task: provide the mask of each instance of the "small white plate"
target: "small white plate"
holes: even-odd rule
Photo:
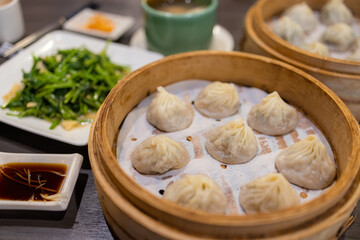
[[[104,47],[107,41],[80,34],[66,31],[55,31],[48,34],[0,66],[0,106],[4,104],[3,96],[8,93],[15,83],[20,83],[23,77],[22,70],[27,71],[32,67],[33,61],[32,55],[39,56],[43,56],[55,54],[58,49],[64,49],[75,48],[83,46],[92,51],[98,54]],[[30,132],[70,144],[80,146],[87,146],[90,129],[90,124],[70,131],[65,131],[60,125],[53,130],[49,129],[51,123],[44,120],[32,117],[28,117],[20,118],[7,115],[8,109],[0,109],[0,121],[5,123]],[[114,63],[130,66],[133,71],[149,63],[162,58],[162,54],[138,49],[116,43],[110,43],[107,52],[107,54]]]
[[[62,211],[66,210],[67,208],[78,177],[80,169],[82,164],[83,158],[80,154],[28,154],[6,153],[0,152],[0,165],[6,163],[16,162],[37,163],[52,163],[63,164],[67,165],[67,173],[66,175],[59,193],[64,195],[57,200],[51,201],[28,201],[6,200],[0,200],[0,209],[7,209],[30,210]]]
[[[88,8],[86,8],[67,21],[66,21],[64,25],[64,29],[83,33],[103,38],[107,39],[116,40],[128,30],[134,24],[134,20],[132,17],[119,15],[98,11]],[[86,26],[89,20],[94,14],[100,14],[112,21],[114,25],[114,29],[110,32],[100,31],[102,30],[88,29]]]
[[[213,30],[213,37],[210,45],[209,50],[230,51],[234,51],[234,39],[230,32],[226,29],[223,27],[219,25],[215,25],[214,29]],[[143,28],[139,28],[133,35],[130,41],[130,46],[135,47],[141,49],[147,49],[147,44],[146,39],[145,32]]]

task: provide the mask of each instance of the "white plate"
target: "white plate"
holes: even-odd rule
[[[67,21],[66,21],[64,25],[64,29],[68,30],[75,31],[103,38],[114,40],[118,39],[122,35],[134,24],[134,20],[132,17],[119,15],[98,11],[88,8],[86,8]],[[114,25],[114,29],[110,32],[101,31],[99,30],[85,28],[89,20],[94,14],[100,14],[107,18],[107,19],[111,20]]]
[[[3,96],[10,91],[14,83],[20,83],[22,79],[22,70],[29,71],[33,63],[32,59],[32,55],[43,56],[53,54],[59,49],[65,49],[83,46],[96,53],[98,53],[105,47],[106,41],[70,32],[62,31],[55,31],[48,34],[32,45],[15,56],[11,59],[0,66],[0,106],[4,103]],[[51,124],[47,121],[32,117],[19,118],[7,115],[8,110],[4,110],[0,108],[0,121],[27,131],[70,144],[80,146],[87,145],[90,125],[88,125],[69,131],[65,130],[59,126],[53,130],[48,129]],[[128,65],[134,70],[163,57],[161,54],[156,53],[133,48],[128,46],[115,43],[110,43],[107,53],[113,63]]]
[[[234,39],[230,32],[226,29],[223,27],[219,25],[215,25],[214,29],[213,30],[213,37],[210,45],[209,50],[230,51],[234,51]],[[133,35],[130,41],[130,46],[132,46],[141,49],[147,49],[147,44],[146,39],[145,32],[143,28],[139,28]]]
[[[0,209],[7,209],[30,210],[37,210],[58,211],[62,211],[66,210],[68,205],[79,174],[80,169],[82,164],[83,158],[80,154],[74,153],[76,154],[24,154],[6,153],[0,152],[0,164],[15,162],[42,163],[54,163],[63,164],[67,165],[67,173],[60,190],[59,193],[64,195],[57,200],[44,202],[45,201],[27,201],[5,200],[0,200]]]

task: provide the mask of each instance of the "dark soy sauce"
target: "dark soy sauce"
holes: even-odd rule
[[[63,164],[41,163],[22,163],[19,162],[15,163],[9,163],[0,165],[0,199],[5,200],[22,200],[26,201],[30,200],[37,201],[42,201],[46,200],[41,195],[46,196],[50,196],[58,193],[61,188],[62,184],[67,172],[67,165]]]

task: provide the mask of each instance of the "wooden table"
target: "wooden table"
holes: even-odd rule
[[[88,156],[87,147],[77,147],[49,139],[0,123],[0,151],[20,153],[81,153],[84,157],[84,162],[73,194],[67,211],[58,213],[34,211],[0,211],[0,239],[109,239],[113,238],[104,218],[97,196]],[[21,0],[26,24],[26,35],[31,33],[52,22],[62,15],[66,15],[85,4],[88,0]],[[239,0],[220,0],[218,11],[218,23],[230,31],[234,38],[237,46],[243,34],[243,20],[248,9],[256,0],[243,1]],[[102,0],[100,4],[100,10],[135,17],[136,22],[134,27],[117,41],[127,45],[133,33],[144,24],[140,6],[140,0]],[[358,218],[342,239],[351,240],[360,239],[360,221]],[[0,58],[0,64],[5,60]]]

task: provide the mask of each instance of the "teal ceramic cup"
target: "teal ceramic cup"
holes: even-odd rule
[[[183,13],[171,13],[153,9],[148,3],[149,0],[141,0],[142,7],[145,19],[145,31],[148,49],[167,55],[182,52],[197,50],[204,50],[209,48],[211,41],[213,28],[216,22],[216,12],[218,4],[218,0],[201,0],[207,3],[204,9],[198,11]]]

